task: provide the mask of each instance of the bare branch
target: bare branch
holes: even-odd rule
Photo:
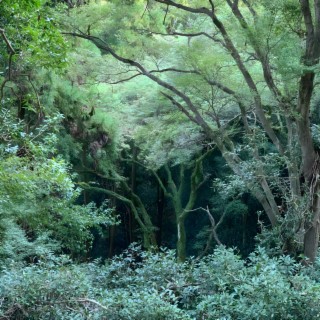
[[[254,19],[255,19],[257,18],[257,14],[255,10],[254,10],[252,6],[249,2],[248,0],[242,0],[243,2],[248,8]]]
[[[148,30],[149,35],[150,34],[152,34],[164,36],[179,36],[191,38],[196,37],[203,36],[208,38],[215,42],[222,44],[224,47],[224,43],[222,40],[218,39],[211,35],[205,32],[189,33],[173,32],[169,33],[165,33],[150,31]],[[147,30],[139,30],[142,31],[147,31]]]
[[[201,75],[199,74],[201,73],[195,70],[184,70],[171,67],[172,68],[159,69],[155,70],[151,70],[148,72],[153,73],[159,73],[172,71],[171,72],[185,73],[189,73]]]
[[[218,88],[222,91],[229,95],[231,95],[238,98],[236,92],[223,84],[215,80],[211,80],[211,79],[206,78],[204,79],[208,82],[207,83]]]
[[[165,15],[163,21],[163,25],[165,25],[166,19],[169,9],[169,5],[167,5]]]
[[[147,0],[146,6],[144,11],[141,17],[141,20],[143,18],[145,14],[148,9],[149,4],[149,0]]]
[[[195,118],[188,112],[189,111],[182,106],[184,105],[182,105],[171,96],[163,92],[160,93],[165,96],[174,106],[178,107],[178,109],[184,113],[191,121],[197,124],[197,122]]]
[[[130,77],[116,81],[112,82],[108,82],[106,83],[111,84],[113,85],[125,82],[137,77],[142,75],[142,73],[138,73]]]
[[[109,310],[108,307],[107,307],[96,301],[92,299],[84,298],[79,298],[81,299],[77,299],[76,301],[81,302],[90,303],[95,305],[105,310]]]
[[[223,221],[225,216],[227,212],[225,209],[217,224],[216,223],[214,218],[210,211],[208,205],[206,209],[201,207],[190,211],[194,211],[201,210],[207,213],[209,220],[211,224],[211,231],[207,241],[206,246],[204,250],[197,258],[198,259],[200,259],[207,254],[211,247],[212,240],[214,239],[217,243],[218,245],[222,245],[222,243],[219,238],[217,232],[218,227],[220,226]]]
[[[182,70],[174,68],[167,68],[165,69],[150,70],[149,73],[157,73],[170,72],[187,73],[199,74],[200,73],[194,70]],[[144,74],[140,72],[127,78],[121,79],[117,81],[111,82],[105,82],[113,85],[122,83],[128,81]]]
[[[9,52],[8,72],[8,78],[3,81],[0,87],[0,101],[2,101],[4,94],[4,88],[7,82],[10,81],[11,81],[11,69],[13,54],[14,56],[16,52],[15,51],[7,37],[5,33],[4,29],[0,29],[0,34],[1,32],[2,37],[6,44]]]
[[[154,0],[159,3],[165,4],[168,6],[172,6],[183,10],[186,11],[194,13],[199,13],[209,15],[211,15],[211,11],[207,8],[203,7],[199,8],[194,8],[183,5],[170,0]]]
[[[10,42],[6,36],[5,33],[4,29],[0,29],[0,34],[1,32],[2,37],[4,40],[8,48],[12,54],[15,54],[15,51],[12,46]]]

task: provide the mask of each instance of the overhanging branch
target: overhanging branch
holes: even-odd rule
[[[139,63],[133,60],[123,57],[119,55],[103,40],[98,37],[86,34],[80,31],[79,33],[73,32],[68,33],[64,33],[64,34],[85,39],[90,41],[94,43],[97,47],[105,53],[109,53],[116,59],[121,62],[132,66],[137,68],[140,72],[142,74],[146,76],[162,87],[170,91],[182,99],[192,113],[188,111],[189,115],[194,114],[190,119],[195,120],[197,124],[201,126],[203,130],[205,130],[209,135],[211,132],[209,125],[205,121],[198,110],[197,106],[193,104],[190,98],[185,94],[172,85],[164,81],[146,69]],[[184,110],[188,110],[185,107]],[[177,106],[179,104],[174,104]]]
[[[166,4],[167,6],[171,6],[193,13],[197,13],[209,15],[211,14],[211,11],[207,8],[203,7],[199,8],[194,8],[183,5],[170,0],[154,0],[159,3]]]

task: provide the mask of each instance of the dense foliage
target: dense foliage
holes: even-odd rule
[[[320,291],[319,276],[320,192],[319,119],[320,1],[296,0],[133,0],[0,0],[0,319],[320,319]]]
[[[36,265],[26,266],[22,274],[19,266],[12,265],[3,270],[0,283],[0,293],[4,298],[0,311],[3,318],[8,317],[14,319],[221,319],[318,319],[320,311],[319,303],[320,286],[317,281],[318,275],[316,268],[305,269],[289,257],[269,258],[263,249],[259,248],[244,261],[232,250],[220,247],[202,261],[193,259],[183,264],[176,262],[174,251],[162,250],[157,254],[144,252],[138,246],[131,246],[127,251],[103,265],[97,262],[87,264],[75,265],[66,257],[55,258],[50,256]]]

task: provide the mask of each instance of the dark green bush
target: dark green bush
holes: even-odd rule
[[[58,258],[51,256],[35,265],[23,266],[14,264],[2,270],[0,277],[0,319],[160,319],[284,319],[317,319],[320,315],[320,286],[317,281],[319,272],[317,263],[314,267],[305,268],[289,257],[269,258],[263,249],[258,249],[245,262],[232,250],[220,247],[211,255],[201,260],[191,260],[184,264],[176,263],[174,251],[165,250],[155,253],[144,252],[138,246],[132,246],[127,251],[104,264],[99,263],[75,264],[66,257]]]

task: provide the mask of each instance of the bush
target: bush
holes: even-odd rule
[[[176,263],[174,251],[162,250],[156,253],[145,252],[138,246],[132,246],[121,255],[103,264],[99,263],[75,264],[67,258],[50,256],[37,264],[22,267],[14,264],[2,271],[0,275],[0,316],[4,319],[155,319],[264,319],[315,319],[320,317],[320,307],[318,303],[320,296],[320,287],[317,281],[319,272],[317,263],[314,267],[305,268],[289,257],[269,258],[263,249],[258,249],[246,260],[241,259],[233,250],[220,247],[211,255],[201,260],[192,259],[185,264]]]

